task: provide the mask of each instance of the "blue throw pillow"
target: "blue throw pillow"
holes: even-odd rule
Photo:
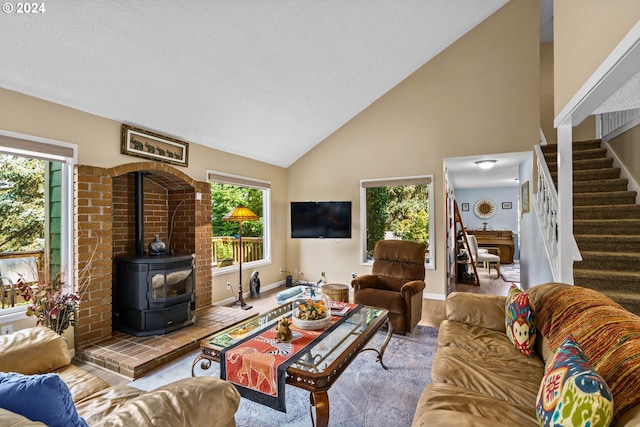
[[[30,375],[23,375],[15,373],[0,373],[0,407],[28,418],[33,421],[43,422],[49,427],[88,427],[84,419],[78,415],[69,388],[57,374]]]
[[[299,285],[280,292],[276,295],[276,300],[277,304],[284,304],[288,300],[300,294],[305,291],[306,287],[301,285]]]

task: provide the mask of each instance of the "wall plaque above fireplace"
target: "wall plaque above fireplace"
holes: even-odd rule
[[[193,324],[194,320],[191,311],[191,303],[195,301],[195,292],[194,257],[190,255],[141,255],[128,257],[115,257],[116,275],[113,293],[113,316],[114,328],[138,336],[163,334]]]
[[[129,155],[163,162],[181,166],[188,166],[188,143],[175,138],[166,136],[147,130],[123,124],[122,125],[122,130],[121,153]]]

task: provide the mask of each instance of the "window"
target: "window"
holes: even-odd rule
[[[12,288],[11,282],[15,283],[21,273],[29,282],[36,282],[39,275],[47,271],[52,276],[65,271],[66,285],[73,290],[72,237],[72,211],[73,167],[75,159],[75,149],[68,144],[0,131],[0,210],[2,218],[0,222],[0,275],[10,278],[1,282],[4,297],[0,304],[0,323],[23,319],[27,304]]]
[[[211,185],[212,234],[214,272],[225,272],[234,268],[239,261],[239,255],[241,250],[243,266],[252,267],[270,262],[270,182],[216,172],[208,171],[207,178]],[[247,221],[242,223],[242,248],[239,247],[239,222],[223,221],[223,217],[239,204],[243,204],[260,217],[260,221]]]
[[[398,239],[422,242],[426,244],[425,260],[426,268],[435,269],[434,255],[431,250],[433,246],[433,218],[431,213],[433,204],[433,175],[418,176],[364,180],[360,184],[362,261],[366,264],[371,263],[373,259],[373,250],[377,241],[381,240]]]

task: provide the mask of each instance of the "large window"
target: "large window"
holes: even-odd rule
[[[0,131],[0,274],[2,278],[0,285],[0,322],[9,322],[23,317],[27,304],[15,290],[15,283],[21,275],[25,281],[35,283],[46,274],[53,276],[64,271],[67,286],[73,290],[71,231],[72,227],[72,202],[71,191],[75,153],[73,148],[67,144]]]
[[[243,267],[249,267],[264,264],[270,261],[270,183],[249,178],[210,171],[206,174],[211,185],[212,239],[213,243],[214,272],[225,272],[234,268],[239,261],[240,254],[242,254]],[[241,204],[247,207],[260,217],[260,221],[247,221],[242,223],[242,248],[238,239],[239,231],[239,222],[224,221],[223,217]]]
[[[370,264],[373,260],[373,250],[377,241],[393,239],[408,240],[425,243],[426,248],[425,257],[425,266],[430,269],[436,268],[433,251],[433,219],[432,215],[433,195],[433,180],[431,175],[420,176],[362,180],[360,197],[361,215],[362,261]]]

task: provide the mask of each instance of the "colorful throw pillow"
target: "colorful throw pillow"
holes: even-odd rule
[[[611,391],[604,380],[593,368],[585,356],[582,350],[573,337],[569,336],[560,346],[550,364],[546,369],[537,398],[536,415],[541,426],[565,427],[573,426],[608,427],[612,422],[614,407]]]
[[[530,303],[528,294],[523,292],[514,285],[511,285],[506,299],[505,310],[506,317],[505,319],[506,333],[509,339],[520,352],[530,357],[533,355],[536,334],[535,321],[535,313]]]
[[[69,388],[57,374],[30,375],[23,375],[15,373],[0,373],[0,407],[28,418],[33,421],[40,421],[51,427],[88,427],[84,419],[78,415]]]

